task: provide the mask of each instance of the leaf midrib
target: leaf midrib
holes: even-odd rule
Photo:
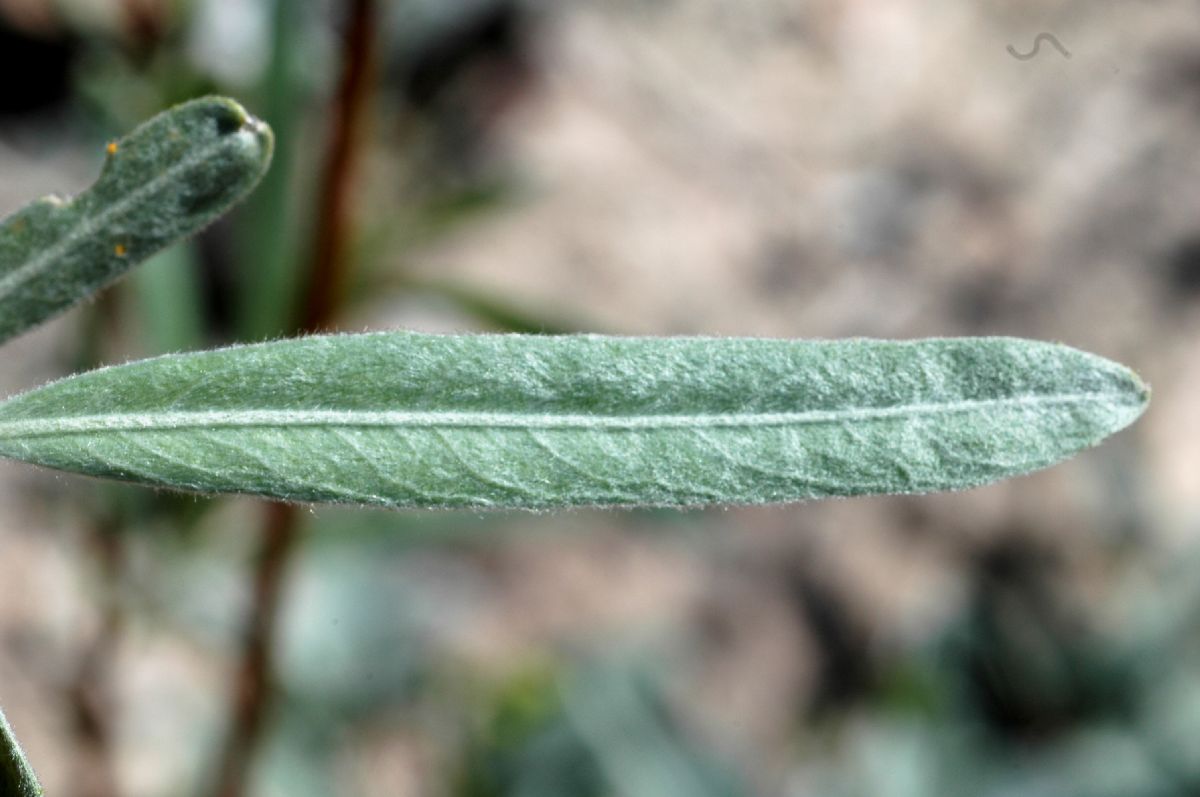
[[[83,216],[78,224],[72,226],[64,237],[52,246],[41,250],[37,256],[23,263],[0,278],[0,300],[15,291],[23,284],[36,277],[78,243],[91,237],[111,220],[118,217],[147,197],[157,192],[163,185],[172,181],[181,173],[208,159],[216,152],[228,144],[228,138],[222,137],[210,144],[199,148],[157,176],[117,201],[107,205],[97,213]],[[86,194],[96,190],[100,183],[96,183],[83,194],[69,199],[57,209],[58,213],[69,211]],[[232,135],[240,135],[244,131],[240,130]]]
[[[774,413],[697,413],[613,415],[456,411],[288,410],[235,410],[105,414],[0,421],[0,439],[81,435],[110,432],[162,431],[223,428],[351,427],[378,428],[504,428],[608,430],[707,428],[747,428],[836,423],[961,414],[996,408],[1028,408],[1072,404],[1117,404],[1116,396],[1102,393],[1036,395],[934,403],[915,403],[891,406]]]

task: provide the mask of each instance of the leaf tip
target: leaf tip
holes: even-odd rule
[[[239,103],[231,98],[213,96],[200,101],[205,103],[216,124],[218,134],[222,136],[236,136],[243,146],[243,150],[261,163],[261,170],[265,171],[270,162],[274,146],[274,135],[269,125],[252,115]]]
[[[1113,418],[1110,434],[1117,432],[1133,424],[1148,408],[1152,393],[1151,386],[1133,370],[1115,362],[1107,361],[1114,378],[1110,390],[1110,404],[1116,412]]]
[[[1134,417],[1140,416],[1148,407],[1152,397],[1152,387],[1135,372],[1131,369],[1126,369],[1130,390],[1131,396],[1138,412]]]

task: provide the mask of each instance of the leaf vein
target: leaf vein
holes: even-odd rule
[[[121,199],[106,206],[95,214],[84,216],[57,243],[40,251],[37,256],[12,268],[0,278],[0,298],[16,290],[23,284],[36,277],[78,243],[90,239],[112,219],[117,218],[149,196],[153,195],[166,185],[177,179],[179,175],[193,168],[209,159],[228,144],[226,138],[221,138],[211,144],[198,149],[140,187],[130,192]],[[60,213],[70,208],[82,197],[95,190],[95,185],[83,194],[74,198],[57,210]]]
[[[1020,396],[996,399],[962,400],[940,403],[917,403],[878,407],[853,407],[834,410],[802,410],[793,412],[608,415],[462,411],[423,411],[244,409],[208,411],[181,411],[68,416],[0,421],[0,439],[42,436],[60,436],[115,431],[168,431],[200,428],[381,427],[444,429],[453,428],[578,429],[594,431],[777,427],[816,424],[835,424],[969,413],[991,409],[1018,409],[1087,403],[1112,403],[1113,397],[1099,393]]]

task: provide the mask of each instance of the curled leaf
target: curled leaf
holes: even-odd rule
[[[270,128],[247,114],[236,102],[222,98],[205,98],[179,105],[149,120],[120,141],[109,143],[106,162],[95,185],[70,200],[52,196],[31,203],[0,223],[0,342],[16,335],[93,294],[160,249],[205,227],[251,190],[265,172],[273,149]]]

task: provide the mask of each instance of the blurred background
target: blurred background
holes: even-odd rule
[[[579,511],[546,515],[279,508],[249,499],[194,499],[0,463],[0,699],[51,796],[373,797],[1080,796],[1200,795],[1200,15],[1195,0],[939,0],[661,0],[0,0],[0,216],[45,193],[80,191],[96,177],[108,141],[173,103],[215,91],[236,97],[277,131],[274,168],[250,201],[192,242],[162,254],[103,296],[6,346],[0,395],[107,362],[329,328],[889,338],[997,333],[1065,342],[1133,365],[1156,389],[1147,416],[1100,447],[1046,472],[959,494],[684,512]]]

